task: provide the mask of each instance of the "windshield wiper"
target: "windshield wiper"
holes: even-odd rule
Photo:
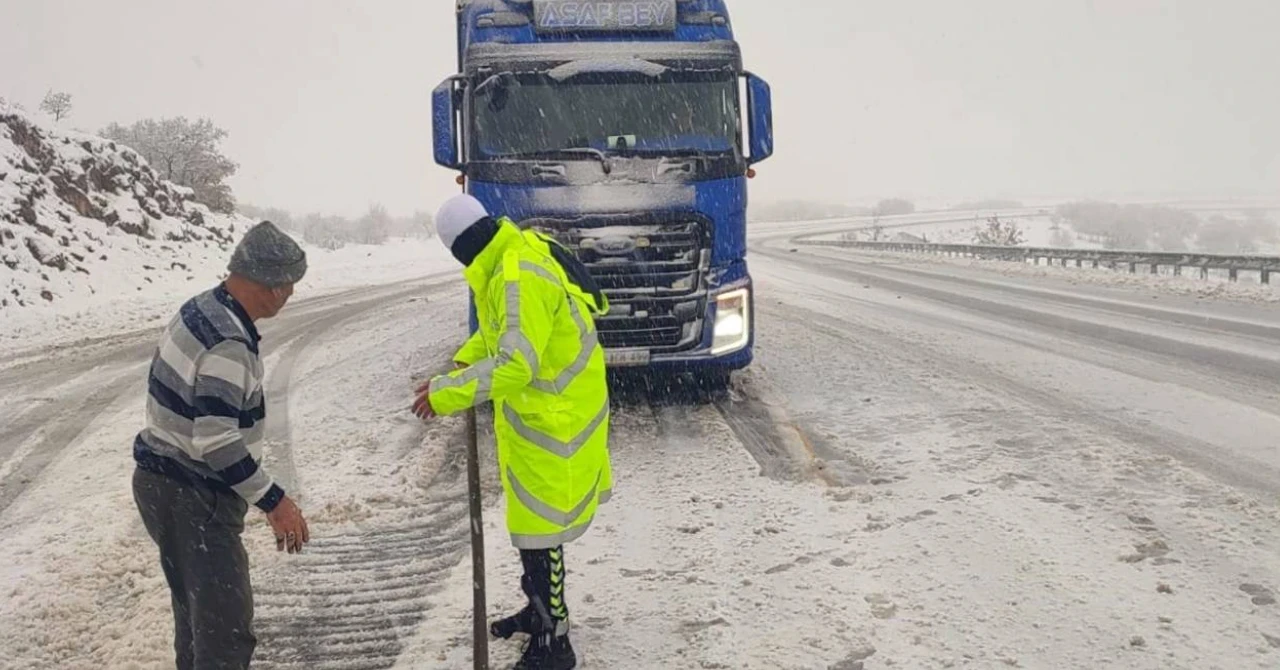
[[[589,154],[595,156],[601,161],[605,175],[612,173],[612,162],[608,155],[602,151],[592,148],[572,148],[560,150],[556,153],[581,154]]]
[[[602,151],[592,148],[584,147],[580,148],[571,148],[543,151],[496,155],[497,160],[508,159],[551,159],[568,155],[591,155],[600,160],[605,174],[611,174],[613,166],[610,157]]]
[[[623,156],[655,157],[694,158],[705,160],[715,157],[721,157],[732,153],[732,149],[709,151],[704,149],[692,148],[648,149],[629,149],[617,149],[618,155]]]

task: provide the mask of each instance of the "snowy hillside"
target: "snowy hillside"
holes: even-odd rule
[[[59,129],[43,118],[3,104],[0,108],[0,308],[5,313],[46,303],[86,302],[97,296],[112,297],[145,290],[148,285],[184,285],[196,269],[223,257],[226,250],[250,222],[242,217],[218,215],[191,200],[192,191],[163,180],[134,150],[98,137]]]
[[[169,316],[177,302],[221,279],[234,245],[255,220],[239,215],[220,215],[191,200],[192,190],[164,181],[134,150],[98,137],[59,129],[48,119],[0,103],[0,350],[21,349],[93,335],[105,335],[150,326]],[[302,243],[309,257],[309,275],[297,286],[299,299],[354,287],[403,281],[454,267],[445,250],[433,240],[391,239],[384,245],[349,245],[333,251]]]

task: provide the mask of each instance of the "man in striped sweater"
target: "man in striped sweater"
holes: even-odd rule
[[[293,240],[267,221],[249,230],[232,255],[227,280],[184,303],[162,335],[150,369],[145,428],[136,437],[133,449],[137,466],[133,479],[134,498],[147,530],[159,549],[162,567],[170,589],[175,626],[176,667],[180,670],[199,668],[248,668],[257,641],[252,629],[253,605],[248,560],[240,537],[250,503],[265,512],[280,549],[295,554],[310,537],[300,510],[261,466],[265,413],[260,338],[254,322],[277,315],[306,271],[306,254]]]

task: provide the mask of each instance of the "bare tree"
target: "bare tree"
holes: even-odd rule
[[[39,106],[41,110],[53,116],[55,121],[59,121],[68,116],[72,108],[72,96],[64,92],[56,92],[49,90]]]
[[[414,236],[430,238],[434,237],[435,233],[434,226],[434,218],[432,214],[428,212],[419,210],[414,212],[408,219],[410,234]]]
[[[355,239],[357,243],[374,245],[381,244],[387,240],[391,226],[391,218],[387,210],[382,204],[375,204],[371,205],[365,215],[358,220],[355,225]]]
[[[301,226],[304,232],[305,240],[313,244],[329,250],[339,249],[350,241],[350,223],[342,217],[312,213],[301,217]]]
[[[126,145],[139,152],[165,179],[194,190],[196,200],[215,211],[229,213],[235,211],[234,197],[226,180],[236,172],[239,166],[222,154],[218,144],[228,133],[205,118],[192,122],[183,117],[158,120],[146,119],[127,127],[112,123],[100,133],[103,137]]]
[[[993,216],[988,219],[986,228],[977,229],[974,233],[974,243],[979,245],[996,246],[1017,246],[1023,243],[1022,231],[1015,222],[1002,222],[997,216]]]

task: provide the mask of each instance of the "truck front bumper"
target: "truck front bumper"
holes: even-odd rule
[[[685,371],[715,371],[728,372],[748,367],[752,363],[755,332],[754,288],[749,276],[714,291],[709,301],[702,340],[695,348],[678,352],[652,352],[642,349],[606,349],[606,363],[610,370],[625,371],[651,371],[675,373]]]

